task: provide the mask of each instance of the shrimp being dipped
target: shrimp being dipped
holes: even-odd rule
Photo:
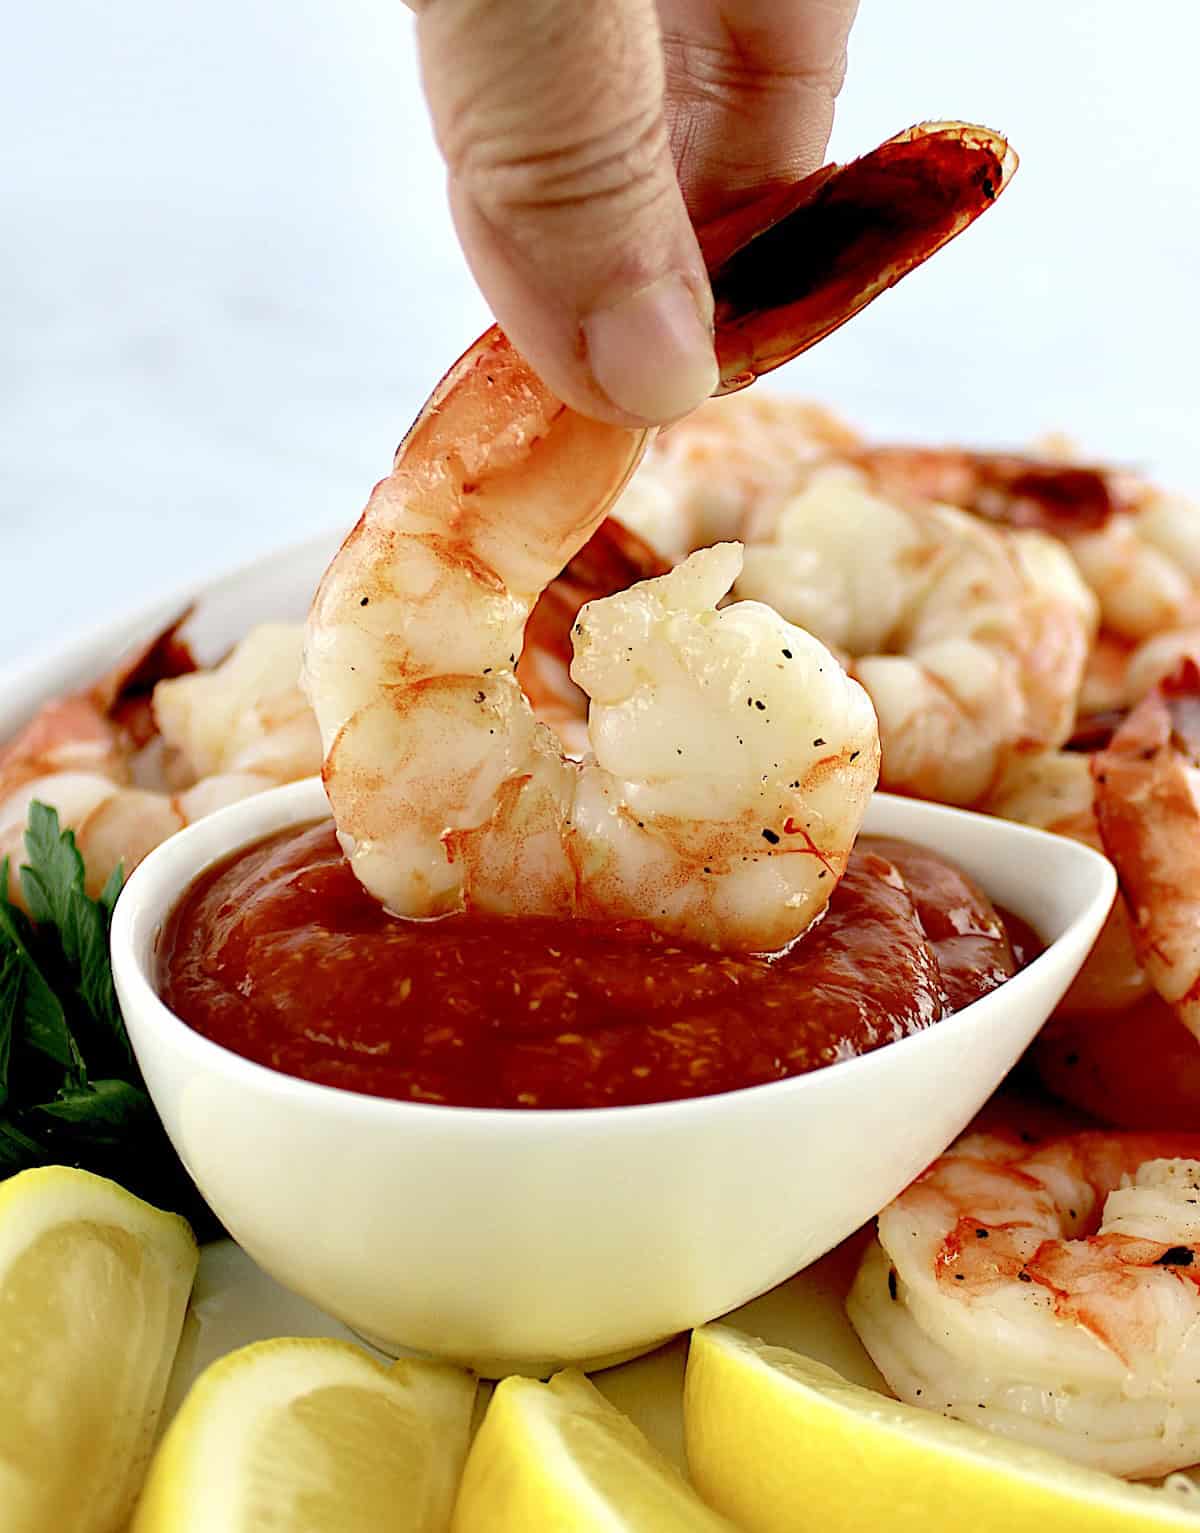
[[[538,718],[553,727],[568,753],[579,757],[588,750],[586,694],[570,679],[573,627],[581,607],[588,601],[615,594],[638,581],[665,574],[670,566],[643,540],[611,515],[600,525],[587,544],[538,597],[525,627],[523,648],[515,672]]]
[[[1134,1478],[1164,1475],[1200,1460],[1200,1135],[1092,1133],[1030,1144],[1001,1134],[969,1134],[879,1214],[878,1231],[865,1256],[846,1304],[852,1323],[891,1388],[902,1399],[1060,1453],[1091,1467]]]
[[[361,882],[396,914],[425,917],[469,906],[490,911],[634,918],[722,947],[773,950],[800,934],[820,914],[845,863],[878,770],[875,725],[869,701],[821,645],[757,602],[716,610],[742,566],[737,548],[718,545],[663,576],[585,608],[576,625],[572,678],[593,700],[588,732],[596,756],[575,764],[536,720],[515,676],[525,626],[538,596],[589,540],[641,459],[652,434],[599,424],[568,411],[494,328],[477,341],[441,382],[322,582],[308,619],[304,678],[325,745],[324,777],[342,846]],[[775,191],[700,235],[712,271],[723,392],[739,388],[815,343],[964,227],[995,198],[1016,163],[1002,139],[964,125],[931,125],[902,134],[863,159]],[[845,242],[849,208],[858,234]]]
[[[466,907],[507,914],[557,914],[645,920],[676,935],[743,950],[777,949],[804,931],[823,908],[845,865],[877,774],[877,736],[869,701],[822,646],[763,606],[744,603],[716,611],[741,564],[736,544],[706,549],[668,574],[584,607],[576,623],[572,678],[593,698],[588,730],[596,757],[568,761],[550,730],[537,721],[513,671],[524,624],[538,588],[517,598],[509,581],[538,579],[531,536],[511,561],[494,546],[487,568],[502,574],[503,587],[481,590],[476,549],[429,547],[427,523],[375,503],[378,520],[364,524],[391,552],[370,576],[357,558],[344,581],[335,564],[320,593],[310,629],[310,677],[346,663],[368,696],[349,712],[322,713],[322,688],[313,686],[314,703],[330,743],[324,776],[343,846],[364,885],[398,915],[431,916]],[[367,634],[335,621],[346,602],[362,608],[364,596],[387,626],[386,664],[396,679],[368,693],[376,669]],[[559,545],[551,541],[539,577],[548,582],[560,565]],[[514,520],[502,500],[495,513],[510,529]]]

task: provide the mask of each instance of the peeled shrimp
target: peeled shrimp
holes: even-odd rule
[[[1115,731],[1098,720],[1091,749],[1041,753],[1013,760],[986,810],[1073,837],[1106,852],[1117,866],[1122,890],[1082,970],[1033,1048],[1033,1064],[1043,1082],[1056,1094],[1109,1121],[1133,1127],[1200,1127],[1200,940],[1196,936],[1200,912],[1195,896],[1200,869],[1200,814],[1194,794],[1198,778],[1193,764],[1200,739],[1194,716],[1198,697],[1194,662],[1183,666],[1167,684],[1156,687]]]
[[[1104,852],[1095,810],[1095,794],[1090,755],[1080,750],[1022,752],[1011,758],[991,794],[979,807],[991,814],[1069,837]],[[1123,1010],[1142,1000],[1152,988],[1140,961],[1134,939],[1132,918],[1123,897],[1118,896],[1083,968],[1060,1003],[1057,1016],[1099,1016]]]
[[[1041,529],[1063,539],[1098,600],[1103,627],[1118,637],[1137,643],[1161,631],[1195,620],[1195,586],[1200,575],[1200,508],[1123,472],[1050,458],[938,449],[880,447],[862,450],[855,459],[886,493],[930,498],[953,504],[1001,524]]]
[[[515,676],[525,626],[537,597],[597,529],[644,454],[651,434],[602,425],[569,412],[494,328],[473,346],[441,382],[322,582],[308,621],[304,678],[325,746],[324,776],[341,842],[360,881],[396,913],[420,917],[462,908],[634,918],[719,946],[774,949],[807,929],[842,872],[878,769],[871,704],[820,644],[756,602],[715,610],[742,566],[738,548],[719,544],[667,574],[584,608],[576,625],[572,680],[593,699],[588,728],[594,755],[576,764],[533,714]],[[906,132],[862,160],[774,191],[701,234],[716,295],[716,341],[724,391],[740,387],[819,340],[977,216],[1003,186],[1015,162],[1002,139],[962,125],[936,125]],[[844,242],[851,209],[859,234]]]
[[[303,642],[302,624],[261,624],[250,631],[218,666],[159,683],[153,694],[153,711],[164,752],[164,772],[186,788],[220,778],[258,778],[260,786],[294,781],[320,772],[321,738],[299,683]]]
[[[571,680],[572,632],[580,608],[588,601],[614,594],[639,581],[666,573],[669,565],[642,539],[610,515],[598,528],[586,545],[538,597],[526,625],[522,652],[515,672],[539,720],[552,726],[570,755],[580,756],[588,751],[586,694]]]
[[[617,504],[615,515],[670,563],[714,542],[735,540],[751,545],[772,534],[784,504],[805,486],[816,468],[851,453],[860,445],[856,432],[820,405],[753,392],[725,401],[708,401],[684,421],[659,435]]]
[[[1110,744],[1092,758],[1096,813],[1104,848],[1117,869],[1122,891],[1134,918],[1134,937],[1142,963],[1156,990],[1193,1034],[1200,1039],[1200,668],[1189,659],[1145,697],[1115,733]]]
[[[993,529],[953,508],[924,503],[901,505],[878,496],[850,469],[833,467],[812,475],[807,488],[784,505],[771,539],[750,545],[736,594],[764,600],[838,650],[871,696],[880,720],[883,787],[956,804],[973,804],[989,792],[1015,748],[1061,743],[1070,733],[1079,681],[1095,623],[1095,603],[1059,546],[1043,534]]]
[[[118,864],[128,872],[168,836],[221,806],[320,770],[320,743],[316,725],[297,684],[302,634],[300,626],[268,625],[251,631],[217,668],[164,676],[141,696],[134,684],[154,668],[153,655],[174,632],[135,653],[88,691],[48,703],[14,741],[0,752],[0,862],[10,859],[9,897],[20,901],[19,867],[29,807],[36,799],[56,809],[62,826],[72,828],[85,862],[89,892],[97,895]]]
[[[597,521],[630,467],[634,438],[602,428],[571,415],[559,440],[539,398],[541,463],[535,476],[513,471],[512,447],[501,437],[467,465],[472,491],[454,517],[463,464],[429,442],[495,389],[508,398],[527,389],[526,367],[498,335],[478,344],[444,384],[319,589],[307,632],[306,681],[327,748],[324,776],[343,848],[363,884],[397,914],[424,917],[468,907],[496,912],[646,919],[662,929],[719,946],[773,950],[795,937],[819,914],[844,867],[876,779],[877,743],[870,703],[821,645],[757,603],[715,610],[741,566],[736,544],[702,551],[668,574],[584,607],[575,624],[572,678],[593,700],[588,729],[595,755],[576,764],[534,715],[514,672],[525,623],[539,593],[591,531],[592,523],[563,513],[562,484],[590,489],[584,501]],[[521,445],[534,434],[525,416],[511,439]]]
[[[1079,687],[1097,624],[1097,605],[1062,546],[1043,532],[986,526],[965,512],[912,496],[886,497],[856,463],[864,450],[854,433],[812,405],[786,400],[748,400],[731,406],[710,404],[664,435],[619,502],[615,513],[670,558],[722,536],[737,536],[748,544],[736,595],[765,601],[837,650],[871,695],[880,719],[883,787],[954,803],[973,804],[991,790],[1013,749],[1061,744],[1071,732]]]
[[[889,1385],[901,1399],[1055,1451],[1092,1467],[1131,1477],[1162,1475],[1200,1460],[1200,1135],[1083,1133],[1035,1145],[994,1133],[965,1137],[884,1210],[847,1302],[849,1318]]]

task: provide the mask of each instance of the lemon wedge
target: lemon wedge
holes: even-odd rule
[[[1200,1529],[1200,1498],[1188,1481],[1153,1490],[1079,1467],[1053,1454],[896,1401],[846,1381],[832,1369],[789,1350],[761,1342],[716,1323],[693,1332],[685,1381],[685,1429],[689,1466],[702,1495],[749,1533],[816,1528],[828,1533],[886,1526],[890,1533],[927,1533],[931,1524],[948,1519],[973,1533],[1010,1533],[1014,1529],[1052,1528],[1058,1533],[1125,1533]]]
[[[124,1524],[144,1475],[198,1260],[197,1246],[185,1221],[147,1205],[111,1181],[73,1168],[53,1166],[27,1170],[0,1184],[0,1523],[6,1533],[108,1533]]]
[[[569,1530],[573,1533],[622,1533],[645,1529],[658,1533],[729,1533],[730,1524],[703,1504],[674,1467],[655,1450],[639,1430],[580,1373],[569,1369],[545,1383],[511,1376],[497,1386],[467,1462],[452,1525],[453,1533],[531,1533],[535,1530]]]
[[[348,1342],[317,1339],[283,1339],[252,1344],[212,1364],[193,1385],[154,1459],[131,1533],[248,1533],[266,1528],[284,1533],[445,1533],[467,1449],[476,1388],[474,1377],[450,1365],[403,1360],[388,1369]]]

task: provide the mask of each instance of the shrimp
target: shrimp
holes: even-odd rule
[[[1097,820],[1104,848],[1117,869],[1122,891],[1134,918],[1133,936],[1142,962],[1156,990],[1194,1036],[1200,1038],[1200,700],[1200,666],[1190,657],[1145,697],[1118,728],[1109,745],[1091,758]]]
[[[666,573],[669,565],[641,538],[611,515],[599,526],[588,543],[539,596],[526,625],[523,648],[515,673],[537,717],[555,730],[568,753],[579,756],[588,750],[586,723],[587,698],[569,676],[572,653],[571,632],[580,609],[589,600],[611,595],[640,580]]]
[[[1200,818],[1193,796],[1198,739],[1195,714],[1197,670],[1188,660],[1170,680],[1155,687],[1125,720],[1097,720],[1072,743],[1091,748],[1045,753],[1013,761],[998,791],[984,806],[988,811],[1071,836],[1107,853],[1117,866],[1122,888],[1088,960],[1032,1050],[1032,1065],[1049,1090],[1109,1121],[1129,1127],[1200,1127],[1200,1004],[1200,943],[1196,936],[1195,878],[1200,871]]]
[[[1090,754],[1075,749],[1019,753],[1011,759],[990,796],[980,806],[985,812],[1072,838],[1101,852],[1105,851],[1095,813],[1095,797]],[[1142,1000],[1152,988],[1140,961],[1134,938],[1132,919],[1125,901],[1119,894],[1085,963],[1058,1007],[1056,1017],[1096,1017],[1122,1011]]]
[[[547,914],[647,920],[661,929],[715,945],[761,951],[781,947],[812,924],[843,871],[876,777],[877,743],[869,701],[818,643],[756,603],[715,610],[741,564],[736,544],[700,551],[668,574],[584,607],[576,622],[572,678],[593,698],[588,731],[596,756],[569,761],[546,725],[537,722],[512,669],[532,595],[514,598],[511,568],[530,573],[537,547],[527,532],[516,560],[492,559],[484,578],[474,548],[445,547],[408,501],[374,501],[366,533],[390,550],[386,559],[333,566],[318,596],[308,649],[313,702],[329,745],[324,776],[342,844],[360,880],[397,915],[429,916],[469,907],[512,915]],[[370,631],[336,621],[340,611],[364,598],[383,613],[389,679],[370,696]],[[345,701],[346,687],[323,709],[322,673],[348,664],[358,695]],[[550,580],[561,552],[555,538],[544,558],[541,579]],[[497,495],[496,516],[512,526],[507,504]]]
[[[961,1140],[883,1210],[846,1304],[851,1321],[885,1379],[901,1399],[1055,1451],[1091,1467],[1134,1478],[1165,1474],[1200,1460],[1200,1135],[1089,1132],[1031,1144],[1014,1135],[976,1133]]]
[[[36,800],[55,808],[63,826],[73,829],[85,863],[89,893],[98,894],[118,864],[130,870],[167,837],[223,805],[319,770],[321,755],[316,724],[298,687],[302,628],[271,624],[254,630],[214,670],[198,671],[178,651],[175,625],[148,646],[134,652],[89,690],[48,703],[0,754],[0,867],[9,860],[8,897],[22,899],[17,873],[29,807]]]
[[[851,430],[799,401],[749,401],[736,410],[713,403],[667,433],[618,503],[615,513],[667,556],[676,557],[719,536],[736,536],[748,544],[736,595],[765,601],[830,644],[870,693],[880,718],[883,786],[919,796],[970,805],[989,792],[1012,750],[1061,744],[1069,735],[1097,623],[1097,603],[1062,547],[1042,530],[984,526],[965,512],[915,498],[888,499],[854,463],[861,449]]]
[[[740,549],[723,543],[624,593],[588,604],[575,624],[572,678],[592,699],[588,730],[594,755],[574,763],[534,715],[514,674],[533,603],[600,525],[643,456],[651,436],[579,417],[549,393],[497,328],[482,336],[440,383],[321,583],[308,620],[303,679],[325,747],[323,775],[342,846],[361,882],[397,915],[428,916],[464,908],[643,920],[717,946],[773,950],[803,932],[821,912],[846,860],[877,774],[878,748],[871,704],[820,644],[757,602],[715,610],[741,568]],[[861,160],[778,190],[701,233],[716,298],[716,346],[726,393],[813,345],[965,226],[996,197],[1016,164],[1006,144],[984,130],[938,124],[905,132]],[[829,238],[851,226],[860,232],[840,246]]]
[[[736,595],[765,601],[839,651],[869,694],[879,716],[883,787],[956,804],[975,804],[990,791],[1013,750],[1061,743],[1071,732],[1077,691],[1096,621],[1095,602],[1059,545],[1041,533],[990,528],[959,510],[934,504],[898,504],[880,497],[851,469],[834,466],[814,474],[805,490],[784,505],[771,538],[749,546]]]
[[[684,421],[660,434],[617,504],[615,515],[671,564],[700,547],[731,539],[752,544],[772,534],[786,501],[805,487],[814,469],[850,454],[860,445],[857,434],[825,408],[809,402],[750,394],[726,401],[708,401]]]
[[[164,770],[173,780],[190,787],[207,779],[252,775],[271,783],[285,783],[319,773],[321,761],[320,737],[312,713],[299,685],[304,626],[274,622],[253,628],[218,666],[158,684],[152,702],[154,718],[165,752]]]
[[[1173,1129],[1200,1130],[1200,1042],[1185,1028],[1171,1008],[1153,990],[1138,1002],[1115,1009],[1060,1009],[1039,1034],[1030,1051],[1029,1062],[1043,1086],[1058,1099],[1080,1108],[1094,1119],[1128,1129]]]
[[[1042,457],[948,449],[874,447],[859,451],[853,459],[887,495],[911,495],[946,502],[1003,525],[1039,529],[1060,538],[1069,548],[1083,576],[1098,599],[1103,628],[1135,644],[1165,629],[1181,627],[1196,618],[1196,584],[1200,574],[1200,509],[1123,471]]]

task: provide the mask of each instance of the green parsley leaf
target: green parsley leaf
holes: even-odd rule
[[[0,1178],[4,1178],[26,1168],[50,1163],[53,1158],[37,1141],[16,1127],[11,1121],[0,1117]]]
[[[112,912],[124,882],[118,867],[97,900],[87,896],[85,865],[72,832],[61,828],[57,812],[38,803],[31,806],[26,842],[29,861],[19,872],[28,915],[9,899],[10,863],[0,860],[0,1180],[29,1166],[66,1162],[113,1178],[150,1202],[185,1214],[203,1239],[220,1234],[220,1227],[174,1153],[143,1084],[119,1010],[111,970],[109,936]]]
[[[108,1079],[95,1082],[87,1086],[62,1092],[56,1101],[39,1105],[31,1110],[32,1114],[52,1120],[57,1128],[68,1130],[73,1138],[84,1138],[93,1143],[120,1144],[126,1135],[134,1135],[157,1126],[154,1112],[148,1094],[127,1080]]]
[[[88,1017],[75,1017],[76,1040],[94,1070],[127,1069],[132,1063],[132,1051],[121,1019],[112,978],[108,944],[111,909],[122,881],[119,873],[110,878],[99,902],[87,896],[85,866],[71,829],[62,830],[56,810],[35,802],[31,807],[25,842],[30,861],[20,869],[22,889],[33,920],[48,932],[54,931],[66,973],[57,988],[64,1001],[73,992],[82,1002]]]
[[[20,868],[21,885],[31,916],[36,925],[56,927],[65,958],[72,965],[79,965],[81,940],[77,925],[79,910],[76,894],[86,900],[84,863],[71,830],[61,831],[57,811],[35,801],[30,808],[25,843],[29,863]]]
[[[23,967],[19,954],[9,948],[0,951],[0,1107],[4,1106],[8,1096],[8,1074],[13,1034],[17,1027],[21,1013],[23,978]]]
[[[99,898],[99,903],[104,908],[110,924],[114,907],[124,885],[124,863],[118,863],[106,883]]]

